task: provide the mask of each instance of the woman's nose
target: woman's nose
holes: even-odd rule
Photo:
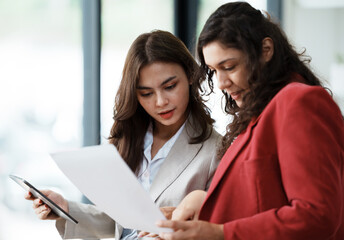
[[[155,105],[160,107],[166,105],[168,103],[168,99],[165,95],[161,93],[157,93],[156,103],[157,104]]]
[[[218,71],[216,74],[218,88],[221,90],[225,90],[224,89],[229,87],[231,85],[231,81],[229,79],[226,74],[221,71]]]

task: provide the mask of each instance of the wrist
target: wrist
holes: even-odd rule
[[[216,240],[224,240],[224,225],[222,224],[214,224],[215,229],[215,233],[214,235]]]

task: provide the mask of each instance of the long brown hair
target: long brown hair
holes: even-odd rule
[[[222,143],[222,147],[218,150],[219,157],[223,154],[237,136],[246,129],[249,123],[254,117],[258,117],[263,110],[270,101],[284,86],[288,84],[293,73],[299,73],[304,79],[304,83],[311,85],[322,85],[320,81],[312,72],[305,63],[311,61],[295,51],[285,35],[278,25],[272,22],[269,16],[264,16],[260,11],[255,9],[245,2],[232,2],[220,6],[209,18],[205,24],[198,40],[197,51],[201,65],[201,69],[207,76],[211,87],[213,84],[212,79],[213,73],[205,63],[202,48],[211,42],[218,41],[227,47],[241,50],[245,56],[248,75],[247,78],[250,90],[244,97],[242,107],[239,108],[236,103],[227,93],[223,91],[224,96],[226,100],[225,112],[233,116],[233,121],[227,126],[227,130]],[[274,53],[272,59],[268,62],[264,64],[260,61],[262,53],[262,39],[269,37],[274,41]]]
[[[208,139],[212,131],[209,127],[214,121],[210,116],[210,110],[206,107],[200,93],[205,93],[205,89],[201,87],[204,77],[200,74],[198,65],[182,41],[169,32],[157,30],[149,33],[145,33],[139,36],[132,44],[128,52],[125,62],[120,85],[115,99],[114,114],[114,123],[111,130],[109,138],[110,143],[114,144],[123,158],[135,174],[138,170],[143,158],[143,149],[144,137],[150,122],[151,118],[138,102],[136,94],[136,89],[139,78],[140,70],[145,66],[155,62],[176,63],[182,66],[191,84],[189,89],[190,95],[189,99],[188,110],[193,117],[195,123],[195,127],[199,128],[199,135],[189,139],[189,143],[198,143]]]

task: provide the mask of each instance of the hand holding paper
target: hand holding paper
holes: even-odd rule
[[[155,225],[157,221],[165,218],[158,208],[153,202],[149,195],[140,184],[131,170],[123,160],[114,146],[109,144],[82,148],[77,150],[64,152],[55,153],[51,155],[61,170],[75,185],[78,189],[100,209],[124,227],[134,229],[155,233],[170,231],[172,230],[160,228]]]

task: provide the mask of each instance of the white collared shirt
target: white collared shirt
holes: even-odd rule
[[[175,142],[178,138],[183,130],[185,125],[185,121],[184,123],[176,133],[161,147],[152,160],[151,155],[151,150],[153,142],[153,127],[151,123],[144,137],[144,153],[143,160],[141,164],[139,172],[137,177],[144,189],[148,192],[152,183],[162,164],[168,155],[168,154]],[[122,232],[121,240],[129,240],[138,239],[136,230],[127,229],[123,229],[123,234]]]
[[[151,150],[153,142],[153,128],[151,123],[145,135],[144,142],[144,153],[143,160],[141,164],[138,176],[138,180],[139,180],[146,191],[149,192],[150,187],[160,167],[166,158],[169,152],[174,144],[176,140],[180,135],[184,128],[185,122],[176,133],[161,147],[152,160],[151,154]]]

